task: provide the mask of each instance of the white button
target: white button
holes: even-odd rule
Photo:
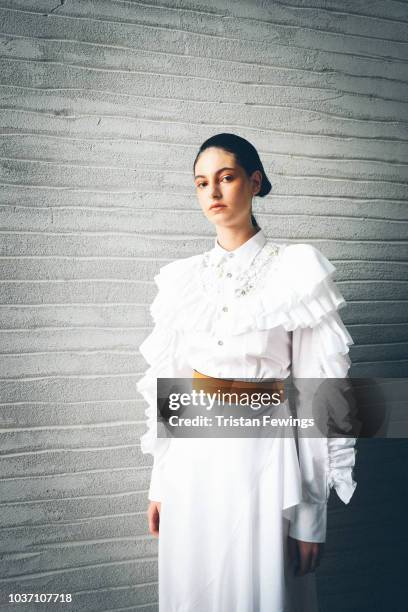
[[[224,344],[222,340],[219,340],[218,343],[218,345],[222,346]]]
[[[232,276],[232,273],[229,272],[225,275],[229,278],[233,277]]]
[[[234,257],[234,253],[229,253],[229,255],[227,255],[231,258]]]
[[[225,305],[222,309],[223,312],[228,312],[228,307],[226,306]]]

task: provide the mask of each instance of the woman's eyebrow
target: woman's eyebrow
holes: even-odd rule
[[[225,170],[235,170],[235,168],[229,167],[224,167],[220,169],[215,173],[216,175],[220,173]],[[194,177],[195,179],[200,178],[206,178],[205,175],[197,175]]]

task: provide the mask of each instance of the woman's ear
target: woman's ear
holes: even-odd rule
[[[260,170],[257,170],[252,173],[251,178],[252,191],[254,196],[255,196],[260,192],[262,183],[262,174]]]

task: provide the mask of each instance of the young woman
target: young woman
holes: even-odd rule
[[[353,341],[336,311],[346,302],[333,281],[334,266],[313,245],[270,242],[252,215],[253,196],[265,197],[272,189],[256,149],[247,140],[232,134],[219,134],[202,143],[194,163],[194,179],[198,199],[205,217],[215,226],[216,238],[212,250],[165,265],[155,278],[159,291],[150,309],[156,326],[139,349],[150,366],[137,386],[148,403],[148,431],[141,439],[143,453],[153,453],[154,463],[149,493],[148,517],[150,533],[159,537],[159,605],[162,612],[289,612],[317,610],[314,573],[320,559],[326,535],[326,507],[330,489],[334,487],[342,500],[348,504],[356,485],[351,474],[355,459],[355,439],[299,436],[297,444],[293,436],[168,439],[157,437],[156,408],[156,378],[201,378],[216,386],[242,380],[254,389],[292,374],[297,378],[346,378],[350,363],[348,352]],[[301,414],[307,403],[299,385],[296,411]],[[289,414],[287,399],[280,405],[279,414]]]

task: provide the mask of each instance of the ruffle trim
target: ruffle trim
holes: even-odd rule
[[[156,377],[153,377],[152,372],[152,368],[149,368],[144,376],[139,381],[136,386],[139,391],[148,405],[147,409],[145,410],[147,431],[140,437],[141,448],[142,454],[150,453],[154,454],[159,450],[160,444],[159,438],[157,438],[157,433],[156,404],[157,400],[156,389]]]
[[[345,300],[331,278],[336,269],[319,250],[310,245],[304,244],[285,245],[280,243],[276,261],[272,256],[270,268],[259,287],[244,297],[235,299],[229,306],[229,313],[225,323],[225,333],[235,335],[255,330],[264,330],[282,325],[286,331],[292,331],[297,328],[314,327],[329,314],[345,306]],[[155,322],[175,329],[192,330],[214,333],[214,326],[217,316],[217,301],[209,292],[205,292],[201,284],[200,263],[203,256],[199,255],[184,259],[178,260],[163,267],[155,278],[159,291],[151,306],[150,311]]]
[[[332,276],[336,268],[314,247],[304,244],[291,245],[280,245],[278,259],[271,268],[260,289],[242,299],[237,298],[231,306],[225,326],[225,332],[234,335],[254,330],[264,330],[282,325],[286,331],[308,327],[315,328],[316,338],[325,350],[321,352],[327,377],[345,377],[351,364],[348,354],[352,339],[336,311],[346,303],[333,281]],[[136,385],[149,406],[146,411],[148,431],[141,437],[141,449],[143,453],[162,454],[168,445],[168,440],[157,438],[157,377],[175,377],[190,376],[182,367],[182,357],[178,352],[178,332],[192,330],[214,333],[214,322],[217,316],[217,302],[204,292],[200,282],[200,265],[202,254],[185,259],[178,260],[162,267],[154,279],[159,289],[150,309],[156,327],[139,348],[150,367]],[[338,467],[335,449],[330,448],[329,486],[334,486],[342,499],[349,499],[356,485],[343,466]],[[354,465],[354,451],[349,449],[348,465]]]
[[[329,468],[327,498],[329,495],[331,488],[335,489],[338,496],[345,504],[348,504],[353,494],[357,484],[353,478],[353,468],[355,464],[356,455],[357,451],[354,447],[356,442],[356,438],[334,438],[328,440],[329,458]]]
[[[319,359],[324,371],[326,377],[331,378],[345,378],[351,365],[351,361],[349,355],[349,348],[354,342],[338,313],[334,310],[330,315],[323,319],[320,323],[314,330],[314,340],[319,350]]]
[[[143,454],[150,453],[160,457],[168,447],[168,439],[157,437],[157,377],[177,377],[177,336],[175,330],[156,326],[153,330],[140,346],[139,349],[142,355],[150,366],[142,377],[135,386],[149,406],[145,410],[147,430],[145,434],[141,436],[141,450]]]

